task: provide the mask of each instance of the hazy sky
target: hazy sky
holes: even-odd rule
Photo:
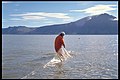
[[[116,17],[117,17],[117,21],[118,19],[118,1],[2,1],[2,29],[3,27],[16,26],[21,26],[34,27],[38,27],[46,25],[57,24],[61,24],[70,22],[75,21],[84,17],[94,15],[105,13],[108,13]]]

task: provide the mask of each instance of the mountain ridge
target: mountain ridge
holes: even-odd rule
[[[106,13],[103,14],[91,16],[88,16],[73,22],[62,24],[56,24],[43,26],[41,27],[31,28],[24,26],[18,26],[10,27],[2,29],[2,34],[57,34],[61,32],[62,31],[63,31],[67,34],[118,34],[118,21],[113,19],[117,18],[113,16]]]

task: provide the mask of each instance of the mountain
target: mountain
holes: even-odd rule
[[[25,26],[16,26],[12,27],[4,28],[2,30],[2,34],[26,34],[31,31],[35,30],[37,28],[29,28]]]
[[[64,24],[51,25],[39,27],[33,28],[31,28],[23,26],[17,26],[5,28],[2,29],[2,34],[57,34],[61,32],[62,31],[63,31],[67,34],[118,34],[118,22],[117,20],[113,20],[117,18],[113,16],[106,13],[103,14],[91,16],[88,16],[76,21]]]

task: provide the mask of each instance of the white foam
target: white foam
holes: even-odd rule
[[[46,64],[42,67],[45,68],[47,68],[45,67],[50,66],[52,67],[56,65],[58,63],[65,61],[69,58],[72,57],[66,49],[62,47],[58,52],[59,53],[61,53],[63,55],[61,56],[58,54],[55,55],[52,60],[51,60]]]

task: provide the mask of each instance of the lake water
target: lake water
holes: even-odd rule
[[[74,57],[69,59],[63,63],[54,67],[51,67],[43,68],[44,65],[53,58],[55,54],[54,45],[54,40],[57,35],[2,35],[2,78],[5,79],[31,79],[118,79],[118,35],[65,35],[64,38],[66,46],[66,50],[71,51],[71,55]]]

